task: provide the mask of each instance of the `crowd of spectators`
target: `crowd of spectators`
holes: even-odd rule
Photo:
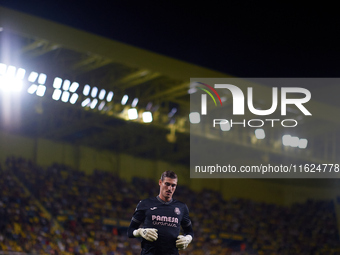
[[[40,210],[34,200],[15,180],[12,175],[7,172],[0,170],[0,250],[4,251],[27,252],[38,252],[42,250],[50,250],[55,243],[50,243],[51,238],[53,237],[50,233],[53,228],[53,226],[41,209]]]
[[[133,178],[132,182],[124,181],[115,174],[96,170],[87,175],[83,172],[74,170],[64,165],[55,164],[45,169],[21,158],[9,158],[6,162],[6,171],[1,171],[0,214],[0,250],[22,251],[29,253],[70,254],[113,254],[140,254],[140,242],[136,239],[127,239],[126,229],[136,205],[140,199],[159,194],[157,184],[153,179]],[[181,255],[244,254],[258,254],[262,255],[283,254],[340,254],[340,245],[333,202],[309,200],[304,203],[286,207],[237,198],[226,200],[217,191],[205,190],[195,192],[184,186],[179,185],[174,198],[184,202],[188,205],[195,235],[194,241]],[[51,221],[35,202],[38,201],[51,215]],[[17,177],[33,196],[29,195],[16,180]]]

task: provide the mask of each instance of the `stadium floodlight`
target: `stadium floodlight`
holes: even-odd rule
[[[107,102],[111,102],[114,95],[114,94],[111,90],[107,95],[107,99],[106,97]]]
[[[149,111],[151,110],[152,106],[152,102],[149,102],[146,107],[146,110]]]
[[[62,94],[61,101],[66,102],[64,103],[68,102],[68,101],[70,94],[68,91],[64,91]]]
[[[60,89],[61,87],[62,82],[63,80],[61,78],[57,77],[54,79],[53,86],[55,89]]]
[[[0,77],[0,86],[2,90],[7,91],[21,91],[22,89],[24,75],[25,77],[26,70],[22,68],[17,69],[16,67],[12,66],[8,66],[4,64],[1,64],[0,69],[1,76]]]
[[[16,67],[12,66],[8,66],[7,70],[6,75],[8,78],[13,78],[15,77]]]
[[[43,85],[39,85],[36,92],[36,95],[41,97],[44,96],[46,89],[47,88]]]
[[[128,111],[128,116],[130,120],[134,120],[138,118],[138,113],[136,109],[137,108],[130,108]]]
[[[102,101],[99,106],[98,109],[99,110],[101,111],[104,107],[105,105],[105,101]]]
[[[0,89],[6,91],[8,89],[7,86],[8,83],[5,77],[1,76],[0,77]]]
[[[230,131],[231,127],[229,121],[227,120],[224,122],[220,123],[220,127],[221,131]]]
[[[91,88],[87,83],[84,87],[83,91],[83,95],[86,96],[88,96],[91,89]]]
[[[36,72],[31,72],[28,78],[28,81],[31,82],[35,82],[38,77],[38,73]]]
[[[12,88],[11,90],[14,91],[20,91],[22,90],[22,86],[23,86],[22,80],[16,79],[13,81]]]
[[[255,135],[257,139],[264,139],[265,137],[265,131],[262,129],[256,129],[255,131]]]
[[[195,94],[193,93],[197,92],[197,90],[194,86],[192,89],[191,87],[188,91],[188,94]]]
[[[23,83],[23,81],[22,81],[25,75],[26,71],[25,69],[21,68],[19,68],[16,74],[16,76],[14,84],[14,90],[19,91],[23,90],[22,89]]]
[[[38,80],[38,84],[42,84],[41,85],[45,84],[47,77],[47,75],[43,73],[40,73]]]
[[[76,92],[77,88],[78,90],[79,84],[80,83],[74,82],[73,82],[70,87],[69,90],[69,91],[73,93]]]
[[[94,109],[96,106],[98,102],[98,101],[99,100],[95,99],[91,102],[90,107],[92,109]]]
[[[0,87],[5,91],[21,91],[23,84],[22,85],[22,80],[14,78],[15,77],[0,77]]]
[[[7,65],[3,63],[0,63],[0,75],[5,75],[7,69]]]
[[[52,95],[52,99],[56,100],[57,102],[59,100],[62,93],[63,92],[59,89],[55,89]]]
[[[94,99],[96,97],[98,92],[98,88],[97,87],[93,87],[91,93],[91,95]]]
[[[169,118],[172,118],[177,111],[177,108],[172,108],[172,109],[168,115]]]
[[[189,115],[189,119],[190,123],[195,124],[201,123],[200,122],[200,114],[197,112],[191,112]]]
[[[88,106],[91,101],[90,98],[86,98],[81,104],[82,107],[84,107]]]
[[[137,98],[135,98],[132,103],[131,106],[134,108],[137,106],[139,99]]]
[[[285,146],[290,146],[291,142],[291,136],[289,135],[283,135],[282,138],[282,144]]]
[[[151,123],[153,120],[152,113],[149,111],[145,111],[147,112],[143,112],[142,116],[144,124],[145,123]]]
[[[299,142],[298,147],[302,149],[305,149],[307,147],[308,141],[307,139],[300,139]]]
[[[78,98],[78,94],[74,93],[74,95],[73,93],[70,99],[70,103],[72,104],[75,104]]]
[[[23,80],[24,76],[25,76],[26,70],[22,68],[19,68],[16,74],[16,78],[22,80]]]
[[[36,84],[32,84],[28,89],[27,92],[30,94],[34,94],[36,91],[38,87]]]
[[[132,103],[132,107],[136,107],[139,101],[139,99],[137,98],[135,98]]]
[[[290,146],[293,147],[298,147],[299,143],[299,139],[300,140],[298,137],[294,136],[292,136],[291,139]]]
[[[121,101],[121,104],[124,105],[127,103],[128,99],[128,95],[124,95]]]
[[[105,89],[102,89],[99,94],[99,96],[98,96],[100,100],[103,100],[105,97],[106,92]]]
[[[69,81],[71,80],[64,80],[63,85],[63,89],[64,91],[68,91],[70,87],[71,82]]]

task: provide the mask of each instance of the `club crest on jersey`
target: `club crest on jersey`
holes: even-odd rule
[[[174,210],[174,211],[177,215],[181,215],[179,214],[181,213],[179,208],[177,206]]]

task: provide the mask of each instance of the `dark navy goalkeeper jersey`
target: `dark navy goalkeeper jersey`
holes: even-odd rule
[[[158,238],[155,242],[150,242],[144,239],[142,241],[142,250],[141,254],[166,255],[178,255],[178,250],[176,244],[177,237],[180,233],[180,228],[182,227],[185,235],[189,234],[193,236],[191,223],[187,206],[181,202],[173,199],[168,202],[165,202],[158,197],[150,198],[140,201],[133,215],[128,231],[128,236],[133,238],[133,231],[139,227],[143,223],[143,228],[156,228],[158,231]]]

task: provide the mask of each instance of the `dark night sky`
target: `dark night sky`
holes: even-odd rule
[[[0,0],[0,5],[47,19],[155,52],[240,77],[338,77],[340,72],[338,64],[340,60],[338,18],[335,6],[314,6],[310,3],[306,6],[277,4],[273,5],[260,5],[254,1],[236,3],[213,4],[209,2],[190,4],[163,2],[152,3],[145,1],[76,1],[8,0]]]

